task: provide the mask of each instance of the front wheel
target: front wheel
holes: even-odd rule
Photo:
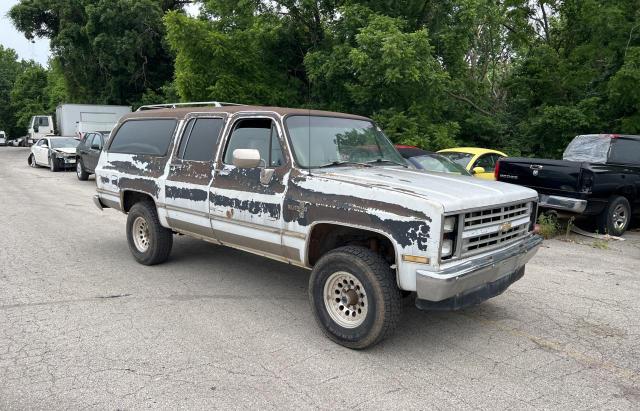
[[[328,337],[336,343],[352,349],[363,349],[374,345],[393,332],[401,314],[401,294],[396,285],[395,277],[388,263],[379,255],[364,247],[346,246],[332,251],[323,256],[314,266],[309,281],[309,295],[312,308],[317,322]]]
[[[86,172],[83,167],[82,161],[79,157],[76,162],[76,170],[77,178],[82,181],[87,181],[90,174]]]
[[[36,161],[35,163],[35,158],[33,154],[31,154],[28,158],[28,165],[33,168],[36,168],[37,166]]]
[[[625,197],[619,196],[615,196],[610,198],[607,206],[603,212],[598,217],[598,228],[601,233],[619,236],[625,232],[629,226],[631,217],[631,207],[629,202]]]
[[[155,205],[152,201],[143,201],[137,203],[132,206],[128,214],[127,223],[127,236],[129,247],[135,259],[140,263],[146,265],[154,265],[166,261],[171,251],[173,238],[172,231],[162,226],[159,221]]]
[[[59,171],[59,168],[58,163],[56,158],[50,157],[49,162],[49,167],[51,172],[55,172]]]

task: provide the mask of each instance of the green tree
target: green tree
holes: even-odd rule
[[[31,62],[27,66],[16,78],[10,94],[10,107],[14,111],[16,119],[16,127],[25,133],[32,116],[49,112],[49,103],[47,91],[48,83],[47,71],[41,66],[35,63]]]
[[[155,0],[23,0],[12,8],[9,14],[16,27],[28,38],[45,37],[50,39],[52,53],[64,74],[66,89],[72,102],[119,104],[132,104],[138,101],[147,89],[158,89],[171,79],[173,71],[172,58],[164,44],[164,27],[162,20],[165,10],[181,9],[181,1]]]
[[[5,48],[0,44],[0,100],[3,104],[0,104],[0,130],[4,131],[11,137],[19,136],[20,130],[16,128],[16,124],[15,114],[10,104],[11,96],[11,91],[18,76],[23,69],[24,63],[18,60],[17,54],[13,49]]]

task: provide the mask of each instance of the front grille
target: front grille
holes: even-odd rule
[[[531,220],[532,203],[528,202],[519,203],[466,212],[463,221],[463,228],[460,255],[464,257],[502,247],[515,242],[528,233]]]

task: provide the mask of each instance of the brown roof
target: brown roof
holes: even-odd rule
[[[164,109],[151,109],[129,113],[123,116],[121,120],[146,117],[158,117],[182,119],[190,113],[209,113],[228,113],[232,115],[239,112],[259,113],[263,112],[274,112],[282,116],[289,115],[299,115],[326,116],[355,119],[364,120],[369,120],[368,118],[356,115],[327,111],[276,107],[241,105],[234,106],[212,107],[183,107]]]

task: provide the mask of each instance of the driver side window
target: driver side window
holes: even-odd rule
[[[268,119],[245,119],[237,121],[228,142],[223,160],[225,164],[233,164],[233,151],[237,149],[255,149],[259,151],[261,159],[264,160],[268,168],[275,168],[285,164],[282,147],[278,136],[278,132],[272,120]]]
[[[493,172],[495,168],[496,161],[498,156],[494,154],[485,154],[478,159],[474,167],[483,167],[486,173],[487,172]]]

